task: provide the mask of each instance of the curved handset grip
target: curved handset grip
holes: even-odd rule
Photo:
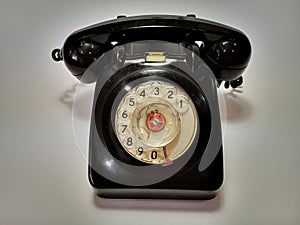
[[[193,15],[189,16],[180,16],[152,15],[151,16],[119,17],[116,19],[101,23],[76,31],[69,36],[60,52],[54,50],[53,52],[56,56],[56,60],[58,61],[63,59],[66,65],[73,75],[80,78],[87,68],[100,56],[118,45],[122,45],[131,42],[145,40],[159,40],[184,44],[185,47],[190,48],[197,49],[196,53],[205,61],[219,81],[225,80],[229,81],[238,78],[248,65],[251,53],[251,46],[249,40],[241,31],[221,24],[205,20],[195,18]],[[198,45],[199,41],[203,43],[201,46]]]

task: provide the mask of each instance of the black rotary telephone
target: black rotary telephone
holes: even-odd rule
[[[230,86],[236,88],[244,82],[240,75],[247,67],[251,53],[250,42],[242,32],[227,26],[209,21],[198,19],[193,15],[180,16],[152,15],[132,17],[119,16],[117,19],[94,25],[75,32],[68,37],[62,49],[53,49],[52,56],[55,61],[63,60],[72,74],[84,83],[96,82],[91,119],[89,146],[89,179],[98,196],[112,198],[157,198],[180,199],[208,199],[215,197],[223,181],[223,163],[221,126],[217,93],[217,88],[224,80],[226,89]]]

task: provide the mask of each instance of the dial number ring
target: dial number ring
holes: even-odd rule
[[[176,85],[163,81],[149,81],[138,85],[133,88],[126,93],[121,100],[116,111],[115,118],[115,130],[117,138],[126,152],[138,160],[150,164],[168,164],[179,157],[187,151],[195,136],[198,125],[197,113],[194,105],[185,91]]]

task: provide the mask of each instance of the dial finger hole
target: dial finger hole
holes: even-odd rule
[[[179,113],[182,114],[186,113],[189,107],[189,101],[188,97],[187,97],[183,95],[179,95],[176,99],[176,108]]]
[[[124,140],[123,142],[126,147],[129,148],[134,148],[135,146],[135,141],[134,137],[130,136],[127,136]]]
[[[118,110],[118,117],[120,120],[127,121],[129,120],[129,113],[127,108],[120,108],[122,109]]]
[[[126,97],[125,102],[126,106],[130,107],[128,108],[130,109],[134,107],[135,107],[136,101],[136,96],[134,94],[136,93],[133,93],[133,94]]]
[[[130,125],[126,124],[119,124],[117,130],[118,134],[123,135],[125,135],[129,133],[130,128],[128,126]]]
[[[177,89],[174,87],[168,86],[165,91],[165,96],[164,96],[167,100],[171,102],[175,100],[176,98],[177,93]]]
[[[150,95],[154,97],[161,97],[163,95],[164,91],[164,87],[162,85],[161,86],[159,82],[153,82],[150,87]]]
[[[136,88],[136,96],[138,101],[141,101],[145,99],[149,96],[149,88],[150,86],[148,85],[146,86],[142,85],[144,86],[140,86]]]

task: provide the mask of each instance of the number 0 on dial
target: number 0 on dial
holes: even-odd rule
[[[134,87],[123,96],[117,108],[115,116],[115,130],[117,138],[124,149],[128,154],[140,161],[150,164],[170,164],[174,160],[178,158],[188,150],[194,139],[198,128],[198,116],[194,105],[186,92],[178,86],[164,81],[149,81],[140,84]]]

